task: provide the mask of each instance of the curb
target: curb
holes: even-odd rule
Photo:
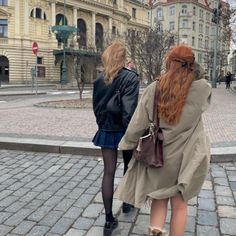
[[[84,155],[94,157],[101,157],[101,152],[100,148],[93,145],[92,142],[63,141],[53,140],[40,139],[20,138],[0,137],[0,149],[15,150],[29,151],[38,152],[49,152],[54,153],[67,154]],[[211,163],[226,162],[231,162],[236,161],[236,146],[232,147],[225,147],[211,148]]]
[[[40,95],[47,94],[47,93],[45,90],[44,92],[40,91],[36,93],[36,92],[14,92],[16,93],[12,92],[1,92],[0,90],[0,97],[3,96],[13,96],[26,95]]]

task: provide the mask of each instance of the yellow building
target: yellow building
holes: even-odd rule
[[[66,60],[68,75],[68,79],[72,82],[73,74],[70,67],[71,63],[69,46],[73,48],[73,52],[79,53],[85,65],[85,70],[87,82],[91,82],[94,78],[94,73],[96,64],[91,63],[91,58],[97,56],[104,46],[106,37],[113,34],[117,34],[121,35],[125,33],[130,29],[142,29],[148,27],[148,8],[138,0],[69,0],[0,0],[0,78],[1,82],[12,83],[29,83],[31,79],[32,70],[37,63],[39,83],[59,83],[61,76],[61,65],[63,52],[61,40],[52,31],[53,26],[63,24],[76,27],[76,33],[67,41]],[[33,54],[32,49],[33,42],[36,42],[39,48],[37,56]],[[67,7],[64,8],[64,1]]]
[[[209,76],[213,65],[213,52],[215,41],[218,40],[218,50],[220,53],[219,58],[221,66],[227,64],[227,57],[230,47],[230,37],[224,37],[229,25],[224,25],[222,19],[220,22],[218,38],[216,40],[215,27],[215,23],[212,22],[214,9],[217,5],[217,0],[153,0],[152,17],[151,21],[153,26],[157,25],[162,30],[168,30],[171,32],[176,34],[175,43],[183,43],[192,47],[195,53],[196,59],[205,69]],[[229,8],[229,4],[224,3],[224,1],[221,1],[222,8]]]

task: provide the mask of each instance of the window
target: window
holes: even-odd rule
[[[40,8],[36,8],[36,13],[35,17],[41,19],[42,17],[42,10]]]
[[[182,8],[181,13],[186,15],[187,13],[187,5],[182,5]]]
[[[32,10],[30,14],[30,18],[31,17],[39,19],[43,19],[46,20],[47,18],[45,12],[42,12],[44,11],[40,8],[36,8],[32,9]]]
[[[135,20],[136,18],[136,8],[132,8],[132,16]]]
[[[188,28],[188,20],[187,19],[183,19],[182,22],[182,28]]]
[[[208,49],[209,47],[209,40],[207,38],[205,41],[205,48]]]
[[[37,76],[39,77],[43,77],[44,78],[46,73],[45,72],[45,67],[43,66],[37,66]]]
[[[203,19],[203,14],[204,14],[202,9],[200,9],[199,13],[199,17]]]
[[[192,24],[192,30],[195,31],[196,29],[196,22],[193,21]]]
[[[206,26],[205,29],[205,34],[208,35],[209,35],[210,30],[209,26]]]
[[[203,24],[199,24],[199,33],[203,33]]]
[[[192,37],[192,46],[195,46],[195,37]]]
[[[198,41],[198,47],[201,48],[202,48],[202,38],[199,38]]]
[[[196,7],[194,5],[193,10],[193,14],[195,17],[196,13]]]
[[[170,13],[170,15],[175,15],[175,6],[171,6],[169,9]]]
[[[198,63],[202,63],[202,54],[200,53],[198,53]]]
[[[112,34],[116,35],[116,26],[112,26]]]
[[[8,37],[8,21],[5,19],[0,19],[0,37],[4,37],[4,38]]]
[[[37,57],[37,64],[43,64],[43,57]]]
[[[0,0],[0,6],[7,6],[8,4],[8,0]]]
[[[210,13],[208,12],[206,12],[206,20],[209,21],[210,21]]]
[[[171,22],[169,22],[169,30],[174,30],[175,28],[175,22],[173,21]]]
[[[163,13],[162,8],[158,8],[157,11],[157,15],[158,19],[162,19],[163,17]]]

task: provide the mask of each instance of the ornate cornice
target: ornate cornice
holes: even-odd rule
[[[89,11],[93,11],[93,8],[90,8],[89,10],[88,6],[89,6],[102,9],[107,11],[107,14],[105,15],[109,16],[111,13],[119,15],[128,19],[130,18],[130,16],[127,11],[122,11],[110,5],[109,5],[92,0],[82,0],[78,1],[72,0],[67,0],[67,5],[74,7],[78,7],[80,9]],[[85,6],[87,7],[83,7],[83,3]],[[60,2],[63,4],[63,1]]]

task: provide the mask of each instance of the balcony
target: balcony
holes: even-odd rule
[[[8,38],[1,38],[0,36],[0,45],[7,45],[8,43]]]

